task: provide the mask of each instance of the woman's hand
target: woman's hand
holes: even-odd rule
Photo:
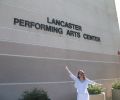
[[[99,85],[100,85],[100,86],[104,84],[96,83],[94,84]]]
[[[69,69],[68,70],[68,66],[66,66],[65,69],[70,73],[71,73]]]
[[[77,80],[77,77],[73,75],[71,71],[69,69],[67,65],[65,68],[69,74],[71,78],[75,81]]]
[[[68,66],[66,66],[65,69],[68,69]]]
[[[96,83],[94,84],[98,85],[102,85],[104,84]]]

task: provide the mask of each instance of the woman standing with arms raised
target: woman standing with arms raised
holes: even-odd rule
[[[67,70],[70,76],[74,81],[75,85],[75,87],[77,90],[77,100],[89,100],[89,94],[87,90],[89,84],[99,84],[95,82],[88,79],[88,77],[87,79],[83,70],[79,70],[77,74],[77,77],[72,74],[70,70],[69,70],[67,66],[66,65],[66,70]],[[99,85],[101,85],[100,83]]]

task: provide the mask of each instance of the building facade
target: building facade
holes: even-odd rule
[[[111,84],[115,79],[119,79],[120,75],[120,58],[118,55],[120,35],[118,25],[114,0],[53,0],[47,1],[49,0],[1,0],[0,3],[0,96],[1,100],[15,100],[20,97],[21,93],[25,90],[28,90],[32,88],[44,88],[52,100],[74,100],[76,97],[76,91],[73,86],[73,83],[65,69],[65,66],[68,65],[73,74],[76,74],[78,69],[83,69],[85,72],[87,77],[97,82],[102,83],[105,88],[106,86],[106,96],[108,100],[111,97],[110,92]]]

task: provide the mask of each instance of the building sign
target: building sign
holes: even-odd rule
[[[98,42],[102,41],[100,39],[100,37],[95,36],[88,34],[82,32],[82,26],[67,22],[61,20],[53,19],[55,18],[50,19],[48,16],[46,19],[47,24],[44,24],[40,23],[27,20],[19,18],[14,18],[14,23],[12,24],[17,25],[23,27],[29,28],[33,28],[37,30],[39,30],[46,31],[54,33],[61,34],[61,35],[65,33],[68,37],[69,36],[78,38],[82,38],[81,37],[88,40],[92,40]],[[65,28],[68,30],[65,32],[63,31],[63,28]]]

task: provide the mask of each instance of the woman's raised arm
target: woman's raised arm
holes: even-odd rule
[[[75,81],[77,80],[77,77],[74,75],[72,73],[68,68],[67,65],[65,69],[68,71],[68,72],[71,78]]]

